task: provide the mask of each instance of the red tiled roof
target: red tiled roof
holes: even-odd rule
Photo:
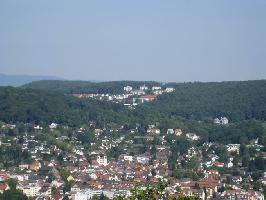
[[[63,197],[59,194],[56,194],[52,195],[52,200],[59,200]]]
[[[1,183],[0,186],[0,191],[2,191],[6,189],[7,187],[8,186],[4,183]]]

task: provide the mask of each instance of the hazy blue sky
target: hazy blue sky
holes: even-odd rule
[[[15,74],[46,75],[53,75],[71,79],[98,80],[150,80],[183,82],[184,81],[211,81],[234,80],[261,79],[266,78],[266,0],[93,0],[0,0],[0,73]]]

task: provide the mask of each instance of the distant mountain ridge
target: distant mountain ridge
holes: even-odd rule
[[[63,80],[63,79],[58,77],[52,76],[43,76],[25,75],[14,75],[0,74],[0,86],[15,86],[13,87],[21,86],[28,83],[35,81],[46,80]]]

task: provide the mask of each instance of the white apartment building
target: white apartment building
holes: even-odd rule
[[[22,190],[24,194],[26,194],[27,197],[34,197],[38,195],[39,195],[39,190],[40,192],[41,187],[40,185],[36,183],[35,185],[35,183],[33,184],[18,186],[18,189]]]
[[[74,196],[74,200],[88,200],[90,199],[94,196],[100,196],[102,194],[111,199],[112,199],[116,196],[122,194],[120,195],[125,195],[127,197],[131,195],[130,191],[126,190],[121,190],[117,191],[113,190],[97,190],[89,189],[85,189],[81,191],[76,193]]]
[[[98,155],[97,158],[97,163],[100,165],[104,165],[105,167],[108,163],[107,156],[105,155]]]

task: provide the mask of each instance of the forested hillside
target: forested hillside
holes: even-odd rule
[[[141,116],[147,112],[150,117],[165,116],[180,116],[188,119],[207,120],[211,120],[216,117],[226,116],[231,121],[238,121],[248,119],[253,119],[266,120],[266,83],[265,79],[260,81],[227,82],[215,83],[191,83],[169,84],[175,88],[175,92],[168,94],[161,95],[156,101],[144,104],[138,107],[136,114]]]
[[[131,86],[135,88],[137,88],[142,85],[145,84],[145,85],[150,87],[154,85],[159,85],[159,83],[150,81],[140,82],[142,81],[120,81],[104,82],[100,82],[78,81],[71,81],[49,80],[44,80],[42,81],[38,81],[27,84],[22,87],[24,88],[28,88],[42,90],[53,91],[65,93],[89,93],[118,94],[123,92],[123,87],[130,85]]]
[[[89,100],[87,99],[81,100],[70,96],[66,93],[79,92],[78,88],[80,88],[80,92],[92,92],[93,90],[118,93],[124,85],[138,86],[144,82],[118,82],[100,83],[82,82],[60,81],[42,81],[31,84],[27,86],[35,89],[4,87],[0,87],[0,120],[8,122],[14,122],[18,121],[25,122],[43,122],[47,123],[54,122],[71,125],[86,123],[90,120],[95,120],[99,123],[112,122],[122,124],[125,122],[133,124],[136,122],[142,123],[158,122],[168,124],[170,120],[175,121],[179,118],[201,120],[212,122],[213,118],[224,116],[228,117],[230,122],[252,119],[262,120],[266,120],[266,80],[259,81],[228,82],[216,83],[175,83],[166,85],[175,88],[175,92],[161,95],[157,100],[139,105],[135,110],[131,111],[127,109],[122,105],[104,101]],[[152,84],[150,81],[145,84]]]
[[[86,101],[80,100],[75,98],[68,95],[60,94],[53,92],[40,91],[29,89],[23,89],[8,87],[0,87],[0,121],[11,122],[34,122],[38,123],[40,122],[49,123],[54,122],[69,125],[77,125],[88,122],[90,120],[95,120],[99,122],[106,122],[110,121],[119,122],[124,120],[118,113],[125,108],[121,105],[107,102],[93,101],[95,100]]]

